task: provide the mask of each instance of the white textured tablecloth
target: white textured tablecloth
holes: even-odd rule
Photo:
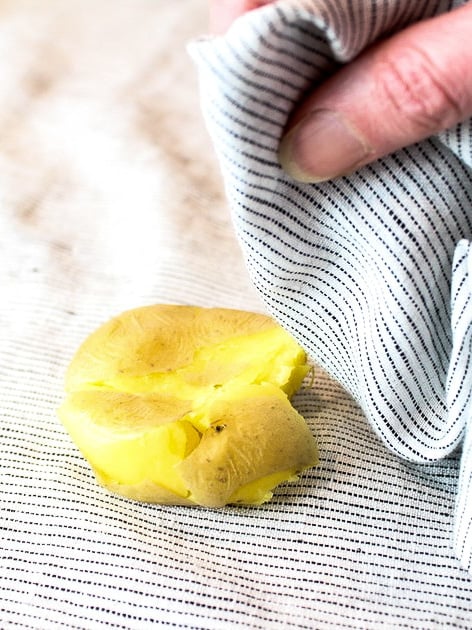
[[[97,485],[92,474],[56,418],[65,368],[79,343],[100,323],[127,308],[161,302],[224,306],[262,311],[266,308],[252,287],[223,196],[220,171],[201,118],[195,70],[184,49],[187,42],[205,31],[205,2],[198,0],[49,0],[42,2],[0,1],[0,467],[1,500],[0,628],[144,629],[149,628],[223,629],[464,628],[472,627],[472,580],[452,552],[453,516],[459,470],[459,454],[450,454],[436,462],[414,463],[401,458],[385,446],[351,397],[319,368],[314,388],[300,392],[295,402],[319,440],[322,466],[304,475],[298,483],[281,487],[270,504],[257,508],[206,509],[141,505],[109,494]]]

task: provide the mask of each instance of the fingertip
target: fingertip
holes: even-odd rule
[[[365,164],[373,158],[374,152],[360,133],[340,112],[321,109],[311,112],[299,121],[283,138],[279,147],[279,160],[282,167],[291,177],[297,181],[305,183],[317,183],[329,180],[348,173]]]

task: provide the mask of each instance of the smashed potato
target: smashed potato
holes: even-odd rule
[[[66,375],[67,398],[59,410],[59,415],[69,434],[91,466],[99,482],[111,491],[139,501],[217,507],[234,503],[259,505],[269,500],[275,487],[283,482],[296,479],[300,472],[319,463],[316,443],[306,423],[289,402],[309,370],[304,353],[291,336],[270,318],[263,315],[228,309],[167,305],[141,307],[124,313],[101,326],[85,340],[73,359]]]

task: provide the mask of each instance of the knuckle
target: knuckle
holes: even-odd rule
[[[388,112],[394,116],[400,125],[411,126],[422,131],[425,135],[435,133],[450,126],[459,120],[462,114],[462,108],[459,95],[455,94],[449,85],[447,78],[444,74],[434,63],[426,52],[420,48],[408,46],[394,56],[386,55],[378,66],[377,86],[384,101]]]

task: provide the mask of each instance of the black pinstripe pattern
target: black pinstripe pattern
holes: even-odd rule
[[[277,145],[293,103],[310,87],[333,70],[338,60],[349,60],[375,39],[407,23],[449,9],[450,2],[369,1],[344,2],[285,1],[261,11],[253,31],[234,28],[227,37],[200,49],[202,82],[205,86],[204,110],[221,162],[238,234],[252,278],[271,313],[295,335],[316,360],[352,394],[362,408],[375,431],[393,452],[405,459],[417,462],[434,461],[453,453],[462,438],[467,418],[468,400],[452,416],[446,405],[446,384],[452,348],[450,294],[453,255],[457,243],[472,236],[471,198],[472,194],[471,133],[469,122],[367,167],[348,177],[317,185],[296,185],[284,175],[277,163]],[[467,531],[472,513],[458,515],[461,554],[469,566],[472,537]],[[462,486],[468,491],[467,481],[472,469],[463,464]],[[460,393],[448,395],[469,396],[460,380]],[[457,504],[464,513],[466,501],[463,496]],[[328,43],[331,61],[325,51]]]

